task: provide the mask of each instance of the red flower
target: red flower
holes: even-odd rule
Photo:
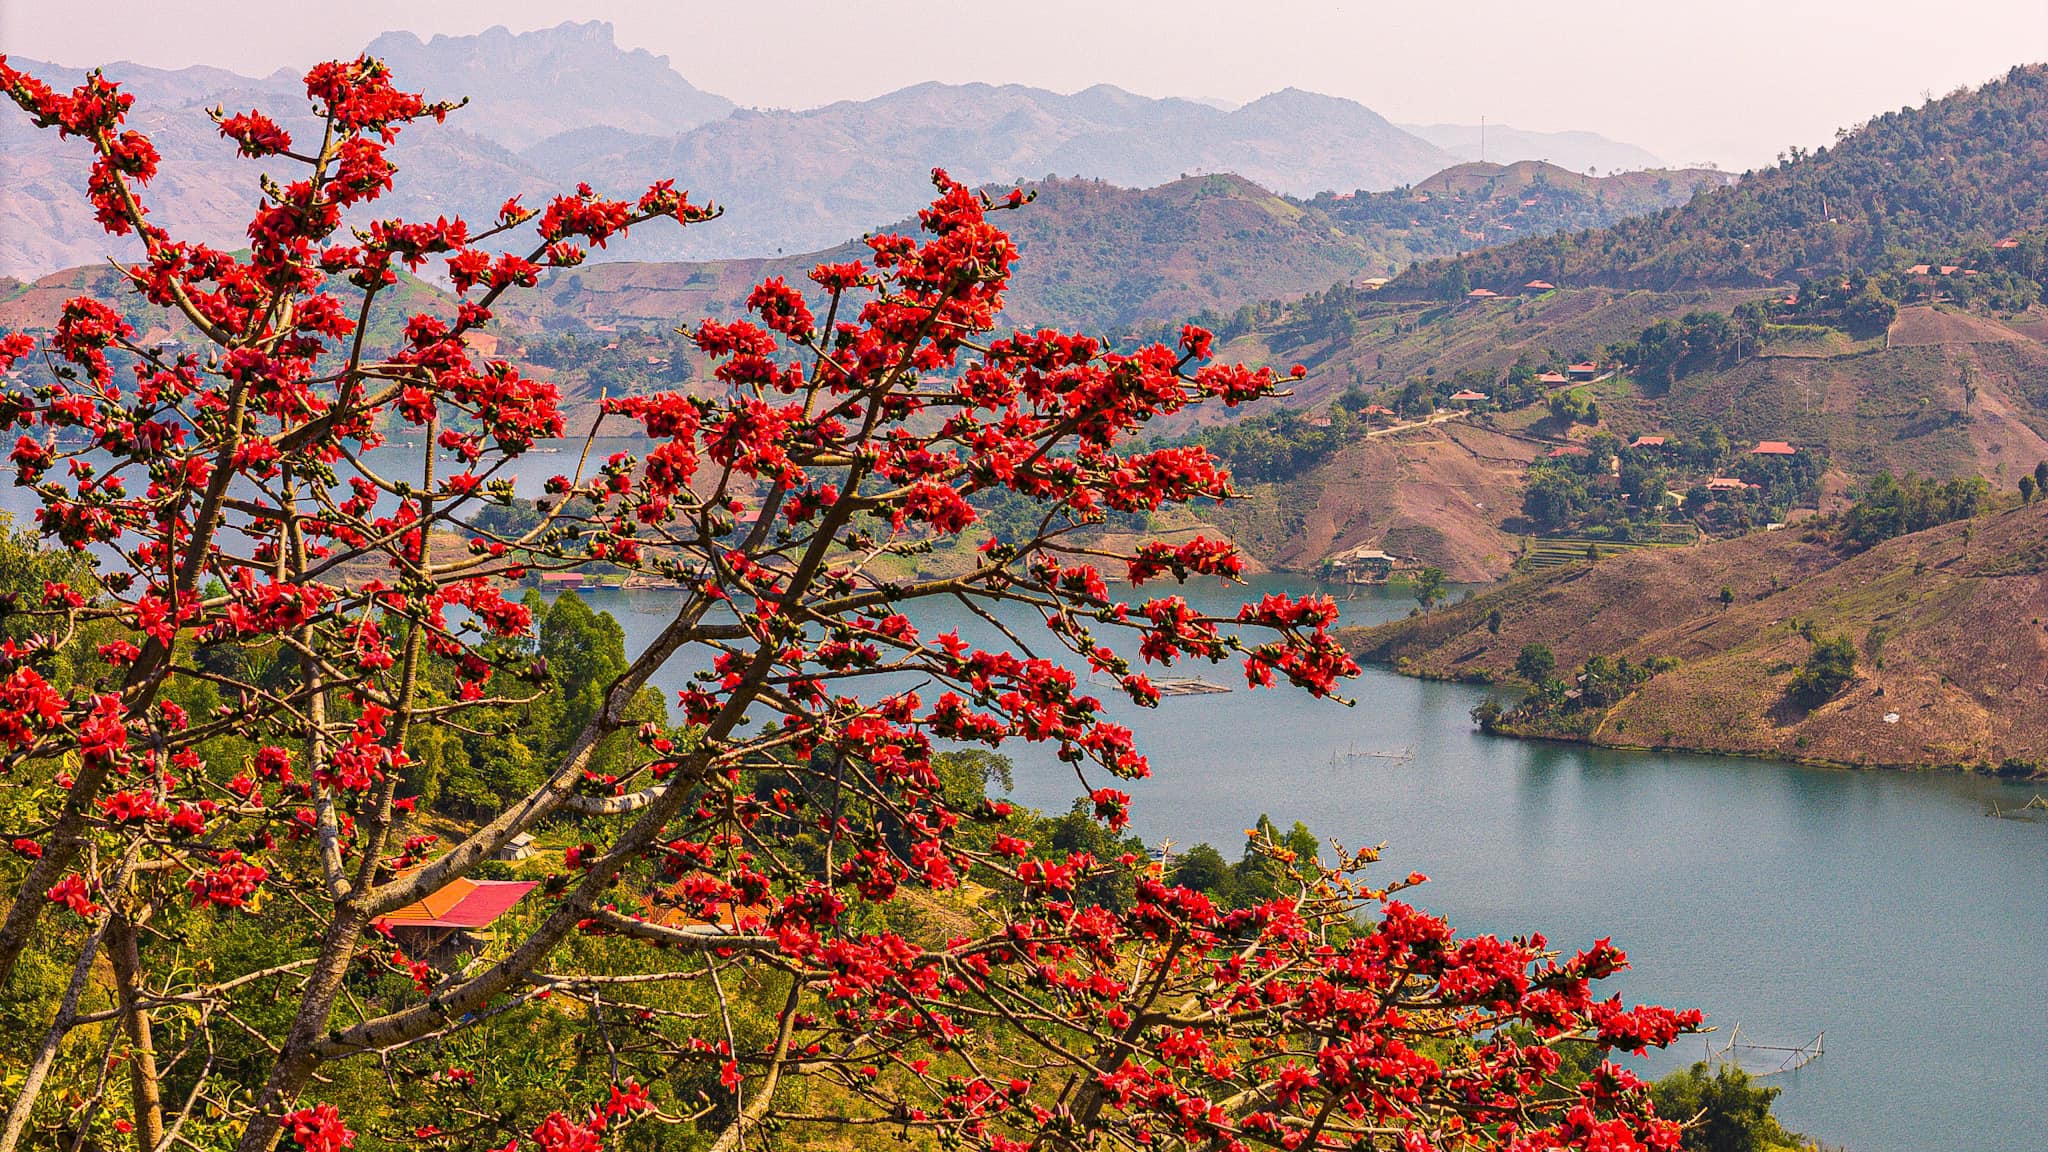
[[[312,1108],[296,1110],[284,1117],[283,1124],[294,1140],[306,1152],[339,1152],[354,1145],[355,1133],[344,1125],[337,1109],[332,1104],[322,1103]]]

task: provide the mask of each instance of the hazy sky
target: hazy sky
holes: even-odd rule
[[[1494,122],[1534,129],[1587,129],[1639,144],[1678,164],[1712,159],[1735,169],[1768,161],[1788,143],[1825,144],[1836,128],[2048,56],[2048,0],[1712,0],[1404,0],[1400,3],[1315,3],[1304,0],[1023,0],[1012,4],[946,0],[747,0],[618,3],[551,0],[327,0],[101,0],[84,20],[77,6],[57,0],[0,0],[0,51],[80,65],[127,59],[168,68],[201,62],[257,74],[352,52],[381,30],[466,34],[499,23],[520,31],[575,19],[609,19],[622,46],[662,53],[694,84],[752,106],[799,107],[874,95],[924,80],[1018,82],[1070,91],[1105,81],[1147,95],[1209,96],[1241,101],[1290,85],[1355,99],[1400,122]]]

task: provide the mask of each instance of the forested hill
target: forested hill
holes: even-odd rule
[[[1538,278],[1569,287],[1600,286],[1661,289],[1765,285],[1854,270],[1877,271],[1992,244],[2014,234],[2048,226],[2048,67],[2029,64],[1983,87],[1876,117],[1840,139],[1832,149],[1794,150],[1777,167],[1748,174],[1732,188],[1697,196],[1681,207],[1599,229],[1526,240],[1460,258],[1426,264],[1399,277],[1389,289],[1408,298],[1460,296],[1474,286],[1503,290]]]
[[[1680,202],[1715,175],[1704,171],[1643,172],[1592,178],[1529,161],[1514,166],[1463,164],[1396,191],[1291,200],[1233,174],[1191,177],[1153,188],[1131,189],[1094,179],[1046,179],[1031,185],[1036,202],[998,218],[1018,241],[1022,255],[1008,298],[1006,322],[1024,326],[1055,325],[1111,335],[1146,334],[1201,314],[1220,324],[1242,309],[1278,314],[1280,302],[1339,283],[1390,275],[1414,261],[1516,236],[1604,223]],[[797,284],[815,262],[865,257],[865,245],[852,241],[831,250],[771,259],[591,265],[552,280],[535,296],[509,301],[500,314],[534,329],[568,333],[598,326],[665,326],[681,319],[736,310],[761,277],[778,274]],[[906,220],[884,231],[915,228]]]
[[[1326,217],[1235,176],[1203,176],[1140,191],[1093,180],[1054,179],[1035,184],[1036,202],[995,217],[1017,239],[1022,255],[1008,298],[1005,322],[1021,326],[1060,325],[1111,335],[1174,321],[1205,309],[1229,310],[1248,300],[1292,296],[1386,267],[1389,247],[1350,235]],[[815,264],[869,258],[868,246],[854,238],[832,249],[773,258],[723,261],[595,264],[552,277],[534,293],[508,298],[499,315],[517,325],[538,332],[567,333],[630,327],[665,328],[680,321],[740,312],[753,285],[772,275],[808,290],[807,273]],[[877,231],[914,232],[916,221],[903,221]]]

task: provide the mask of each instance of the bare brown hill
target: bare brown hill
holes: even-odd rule
[[[1304,476],[1283,485],[1255,485],[1243,500],[1204,513],[1244,548],[1276,568],[1311,571],[1326,556],[1365,544],[1442,567],[1453,582],[1488,582],[1506,575],[1518,552],[1518,538],[1499,529],[1501,518],[1517,507],[1523,474],[1538,447],[1528,441],[1451,421],[1404,431],[1376,434],[1337,453]]]
[[[1635,553],[1521,579],[1449,609],[1347,635],[1354,653],[1413,674],[1482,680],[1507,678],[1524,644],[1541,643],[1554,650],[1561,671],[1596,655],[1679,661],[1591,720],[1586,739],[1604,745],[1665,747],[1874,766],[1999,766],[2033,771],[2048,762],[2048,507],[2035,504],[1898,538],[1856,555],[1839,550],[1819,532],[1778,531],[1687,549]],[[1791,703],[1787,683],[1811,649],[1800,625],[1824,635],[1847,635],[1858,647],[1856,677],[1841,693],[1810,711]],[[1487,623],[1499,611],[1498,633]]]

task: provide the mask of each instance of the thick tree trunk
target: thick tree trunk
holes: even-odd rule
[[[117,914],[110,926],[109,955],[115,977],[122,1026],[130,1043],[129,1066],[134,1130],[137,1152],[154,1152],[163,1141],[164,1134],[158,1070],[153,1047],[152,1029],[148,1010],[141,1005],[141,968],[136,930],[125,916]]]
[[[320,1061],[315,1047],[324,1035],[344,978],[369,917],[358,905],[342,905],[323,939],[319,959],[311,973],[296,1016],[257,1103],[256,1111],[237,1146],[239,1152],[270,1152],[282,1134],[281,1118],[295,1107],[300,1094]]]

